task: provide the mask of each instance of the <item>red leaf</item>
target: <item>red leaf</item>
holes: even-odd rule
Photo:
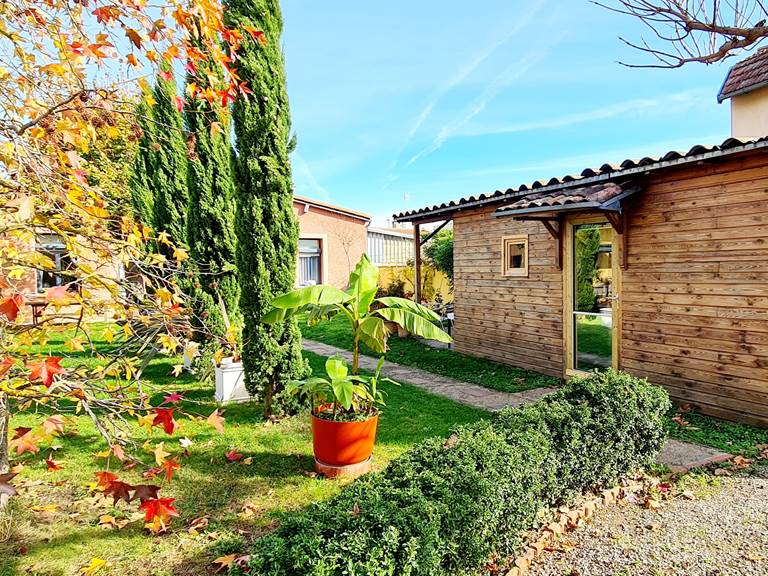
[[[24,299],[23,295],[17,293],[0,302],[0,315],[4,315],[8,320],[12,322],[16,320],[18,314],[24,303]]]
[[[240,453],[233,449],[226,453],[225,452],[225,457],[227,461],[231,463],[239,461],[243,459],[244,455]]]
[[[25,367],[30,370],[29,381],[41,380],[47,388],[51,386],[55,375],[64,373],[65,369],[59,365],[62,358],[52,356],[40,361],[30,362]]]
[[[181,97],[177,95],[173,98],[175,106],[178,112],[182,112],[183,111],[184,101]]]
[[[113,504],[115,504],[121,499],[128,503],[133,499],[129,491],[134,490],[134,486],[121,481],[113,481],[103,492],[105,497],[111,495],[113,498]]]
[[[172,498],[158,498],[156,499],[144,500],[138,508],[145,512],[145,522],[150,523],[156,518],[160,518],[163,522],[167,522],[172,517],[178,516],[178,512],[171,504],[176,500]]]
[[[11,357],[5,357],[0,363],[0,378],[2,378],[11,368],[16,361]]]
[[[125,454],[123,449],[119,444],[115,444],[111,446],[111,450],[114,455],[117,459],[121,461],[125,460]]]
[[[111,484],[117,481],[118,477],[114,474],[110,472],[106,471],[101,471],[96,473],[97,481],[97,487],[105,490],[110,488]]]
[[[47,469],[48,472],[53,472],[58,471],[62,469],[62,467],[59,462],[56,461],[52,459],[52,455],[51,453],[46,461]]]
[[[153,421],[153,425],[162,425],[164,430],[168,435],[172,435],[175,429],[176,424],[173,416],[174,408],[155,408],[156,415]]]
[[[135,491],[133,497],[134,499],[138,499],[142,502],[158,498],[158,493],[161,487],[154,485],[150,485],[146,484],[144,485],[137,485],[133,487]]]
[[[171,71],[167,70],[163,70],[158,73],[159,77],[164,80],[167,81],[171,81],[173,77],[173,75]]]
[[[183,398],[183,394],[177,393],[178,392],[174,392],[169,395],[165,396],[164,397],[164,403],[173,404],[178,404]]]
[[[70,295],[67,290],[68,286],[66,284],[64,285],[58,286],[51,288],[46,291],[45,298],[47,302],[60,303],[65,303],[70,299]]]
[[[173,477],[174,471],[180,469],[180,465],[173,459],[168,459],[163,463],[162,467],[165,471],[165,476],[167,481],[171,482]]]
[[[161,472],[162,472],[162,468],[158,467],[152,467],[141,473],[142,477],[146,479],[154,478],[155,477]]]

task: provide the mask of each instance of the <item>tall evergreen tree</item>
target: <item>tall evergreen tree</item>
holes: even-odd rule
[[[187,239],[192,260],[198,268],[198,276],[193,296],[197,317],[206,319],[206,325],[221,336],[226,330],[218,301],[220,295],[230,320],[238,319],[240,291],[235,268],[235,191],[233,155],[230,139],[230,119],[227,111],[200,98],[188,98],[185,104],[185,119],[190,133],[189,140],[190,155],[188,177],[189,202],[187,224]],[[216,68],[205,61],[197,61],[195,74],[188,74],[187,81],[189,87],[202,85],[216,74]]]
[[[167,233],[173,243],[179,246],[186,246],[186,219],[189,200],[187,176],[188,155],[186,134],[181,109],[182,100],[178,95],[176,84],[170,69],[163,69],[157,78],[153,91],[154,103],[152,110],[154,140],[151,147],[150,171],[149,175],[150,189],[154,189],[154,228],[158,233],[163,232]]]
[[[281,393],[289,380],[303,377],[309,372],[301,352],[301,338],[295,319],[267,326],[259,321],[269,309],[273,298],[294,288],[299,225],[294,214],[289,151],[291,144],[289,110],[280,40],[282,19],[278,0],[226,0],[225,12],[229,25],[247,32],[238,54],[237,71],[253,94],[236,99],[233,105],[233,118],[237,144],[237,263],[242,293],[240,303],[244,321],[243,340],[243,360],[246,373],[246,384],[251,392],[263,396],[266,414],[277,412],[286,406],[287,398]]]
[[[150,182],[151,167],[154,139],[152,116],[152,111],[147,102],[146,97],[142,97],[136,108],[137,123],[141,133],[139,137],[129,182],[131,198],[131,202],[135,217],[143,224],[150,227],[154,227],[154,196]]]

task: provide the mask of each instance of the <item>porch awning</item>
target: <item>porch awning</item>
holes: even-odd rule
[[[496,217],[507,216],[524,217],[528,215],[560,214],[564,212],[587,211],[621,212],[621,200],[638,191],[637,187],[625,188],[618,184],[610,182],[586,187],[529,194],[511,204],[501,207],[494,212]]]

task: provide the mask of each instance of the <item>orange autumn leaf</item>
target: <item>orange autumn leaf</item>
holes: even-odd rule
[[[117,475],[108,471],[100,471],[96,473],[97,481],[97,488],[108,489],[111,485],[113,483],[118,480]]]
[[[66,421],[64,417],[60,415],[52,415],[45,420],[42,425],[45,434],[49,436],[55,433],[63,433],[65,428]]]
[[[129,27],[126,31],[126,36],[137,49],[141,49],[142,41],[140,33],[136,30]]]
[[[9,443],[9,449],[16,449],[16,454],[19,456],[27,452],[32,453],[36,453],[40,450],[37,444],[39,438],[32,432],[31,428],[21,427],[14,430],[14,434]]]
[[[207,423],[210,425],[222,435],[224,431],[223,423],[225,419],[221,416],[217,408],[207,419]]]
[[[61,470],[63,468],[60,462],[53,460],[52,455],[50,455],[46,461],[47,471],[49,472],[53,472]]]
[[[0,301],[0,315],[4,315],[11,322],[15,321],[24,303],[24,299],[23,295],[17,293],[2,301]]]
[[[65,373],[65,369],[59,365],[62,358],[52,356],[39,361],[27,363],[26,368],[30,370],[29,381],[35,381],[40,380],[47,388],[51,386],[56,375]]]
[[[173,458],[163,461],[162,467],[165,472],[165,477],[168,482],[171,482],[174,474],[174,471],[180,469],[180,466],[177,461]]]
[[[0,363],[0,378],[2,378],[11,368],[16,361],[11,357],[5,357]]]
[[[172,498],[159,498],[142,501],[138,509],[145,511],[145,522],[150,523],[154,521],[157,517],[165,523],[167,523],[173,517],[177,517],[178,513],[174,506],[171,504],[176,500]]]
[[[56,305],[60,305],[66,303],[70,300],[70,296],[67,285],[62,285],[51,288],[46,291],[45,298],[46,302],[50,302]]]

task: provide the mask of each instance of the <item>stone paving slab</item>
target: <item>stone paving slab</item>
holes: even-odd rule
[[[555,391],[556,388],[546,387],[514,393],[496,391],[473,384],[438,375],[416,368],[385,361],[381,372],[396,381],[401,380],[431,393],[442,396],[463,404],[491,411],[497,411],[507,406],[517,407],[534,402]],[[674,472],[683,472],[689,469],[727,460],[732,456],[716,449],[696,444],[673,439],[669,439],[666,445],[658,457],[658,462],[669,467]],[[338,354],[351,362],[352,352],[329,345],[305,339],[303,343],[304,349],[323,356],[332,356]],[[360,355],[360,367],[370,371],[375,370],[378,360],[368,356]]]

